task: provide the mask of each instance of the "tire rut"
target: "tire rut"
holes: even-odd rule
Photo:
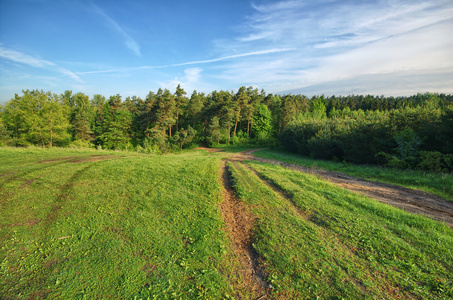
[[[334,241],[334,237],[322,226],[313,221],[313,215],[308,215],[303,211],[299,208],[293,200],[294,195],[289,193],[273,181],[267,178],[260,173],[249,165],[247,165],[243,162],[240,163],[255,176],[265,185],[267,186],[283,199],[287,203],[289,208],[294,215],[312,224],[317,227],[320,233],[325,236],[330,236]],[[366,293],[366,288],[363,283],[359,279],[355,278],[349,274],[348,270],[343,267],[334,259],[333,263],[344,272],[345,275],[348,276],[349,281],[355,285],[362,293]],[[349,247],[337,240],[336,245],[345,251],[350,259],[354,260],[354,254]]]
[[[223,161],[221,168],[221,179],[223,186],[223,200],[220,206],[225,224],[226,224],[227,233],[234,248],[234,252],[240,263],[241,267],[239,276],[243,279],[243,283],[235,288],[239,294],[252,294],[254,298],[263,299],[267,297],[267,285],[264,279],[263,273],[260,267],[259,258],[252,245],[253,239],[253,230],[256,218],[248,211],[246,205],[237,198],[232,184],[229,171],[226,165],[226,161]]]
[[[252,153],[261,149],[256,149],[243,152],[237,155],[233,155],[233,159],[239,161],[250,160],[273,164],[297,171],[316,175],[334,184],[339,187],[358,193],[362,194],[379,201],[403,210],[410,213],[423,215],[430,218],[444,223],[453,229],[453,202],[420,190],[412,189],[386,183],[371,181],[356,178],[352,176],[338,172],[315,169],[269,159],[255,157]]]

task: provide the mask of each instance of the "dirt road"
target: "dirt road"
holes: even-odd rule
[[[342,173],[309,168],[300,166],[295,164],[284,163],[279,161],[255,157],[252,153],[262,149],[255,149],[237,153],[232,155],[231,160],[241,161],[252,160],[274,164],[299,171],[317,175],[329,181],[342,188],[369,196],[369,197],[411,213],[417,214],[421,214],[442,222],[453,228],[453,202],[449,201],[437,196],[422,191],[385,183],[375,182],[359,179],[353,177]]]

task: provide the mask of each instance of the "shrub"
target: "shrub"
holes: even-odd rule
[[[421,151],[420,154],[420,161],[417,168],[433,171],[442,172],[453,172],[453,154],[444,154],[440,152],[436,151]]]
[[[88,140],[81,140],[80,139],[72,141],[69,145],[70,148],[94,148],[94,144],[92,143]]]

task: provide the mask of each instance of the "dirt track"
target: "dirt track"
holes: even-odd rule
[[[317,175],[331,182],[340,187],[348,190],[366,195],[381,202],[385,203],[414,214],[421,214],[434,219],[440,221],[453,228],[453,202],[449,201],[437,196],[422,191],[385,183],[375,182],[359,179],[353,177],[342,173],[315,169],[308,168],[293,164],[285,163],[279,161],[255,157],[252,153],[262,149],[255,149],[233,154],[230,159],[238,161],[251,160],[275,164],[288,168],[299,171]]]
[[[227,229],[227,233],[230,237],[234,252],[240,263],[241,267],[239,271],[242,283],[236,283],[236,289],[238,293],[237,298],[241,298],[247,293],[251,294],[255,298],[259,299],[265,297],[267,294],[265,281],[260,269],[256,253],[252,245],[252,234],[255,223],[255,218],[247,209],[246,205],[236,197],[230,178],[230,174],[224,162],[223,161],[220,176],[223,186],[223,200],[220,206]]]

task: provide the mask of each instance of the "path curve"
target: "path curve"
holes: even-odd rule
[[[324,179],[329,181],[342,188],[365,195],[369,197],[411,213],[423,215],[442,222],[453,228],[453,202],[417,189],[412,189],[390,184],[359,179],[343,173],[323,170],[310,168],[294,164],[286,163],[275,160],[260,158],[253,155],[254,152],[264,149],[264,148],[245,151],[233,154],[230,159],[240,161],[251,160],[269,163],[282,166],[294,170],[317,175]]]

